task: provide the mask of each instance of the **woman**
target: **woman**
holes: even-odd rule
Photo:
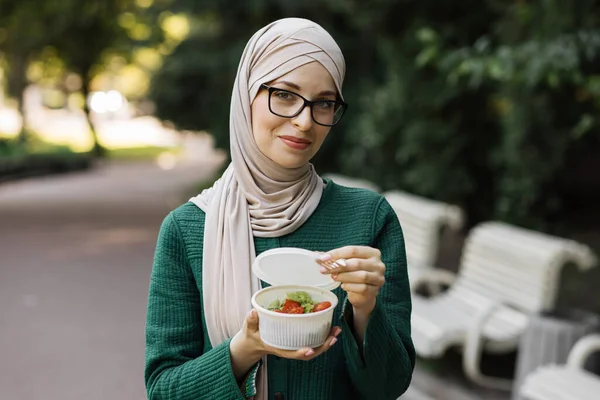
[[[275,21],[257,32],[250,40],[243,53],[234,86],[230,114],[231,164],[215,185],[168,215],[163,223],[158,240],[150,286],[146,332],[146,383],[149,399],[278,399],[396,399],[409,385],[415,360],[410,334],[411,307],[402,230],[390,205],[379,195],[365,190],[346,188],[319,177],[309,162],[346,109],[341,92],[346,65],[338,45],[322,27],[308,20],[292,18]],[[284,351],[269,347],[260,340],[257,312],[251,309],[250,297],[262,284],[250,271],[255,255],[275,247],[300,247],[323,253],[322,260],[338,263],[333,278],[343,283],[335,292],[341,301],[333,317],[339,323],[321,348]],[[331,269],[321,267],[321,272],[328,274]]]

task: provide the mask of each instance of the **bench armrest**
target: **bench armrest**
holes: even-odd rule
[[[504,305],[500,302],[492,302],[478,314],[467,332],[464,345],[463,364],[463,368],[466,375],[475,382],[483,386],[501,390],[511,390],[513,383],[511,380],[483,375],[480,366],[484,342],[483,331],[485,325],[498,309]]]
[[[583,369],[586,359],[592,354],[597,351],[600,351],[600,334],[590,334],[583,337],[577,341],[569,353],[569,355],[566,364],[568,368],[579,369]]]

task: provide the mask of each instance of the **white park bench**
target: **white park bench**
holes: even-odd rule
[[[430,299],[413,294],[412,337],[418,355],[424,358],[440,358],[448,348],[455,346],[461,347],[463,352],[463,366],[468,377],[480,385],[510,390],[513,383],[507,380],[483,375],[479,364],[483,350],[500,353],[515,350],[526,328],[529,315],[552,309],[556,296],[561,267],[571,262],[583,269],[591,268],[597,261],[588,247],[571,240],[564,239],[524,229],[498,222],[486,222],[474,227],[466,240],[457,277],[453,285],[445,292]]]
[[[442,233],[445,228],[458,232],[464,225],[464,213],[460,207],[429,199],[397,190],[383,193],[386,198],[395,211],[402,226],[405,243],[408,266],[408,271],[411,288],[414,291],[423,285],[427,285],[427,293],[436,294],[440,292],[442,286],[448,286],[452,284],[455,278],[455,274],[447,270],[435,268],[435,264],[439,250]]]
[[[340,185],[350,187],[361,188],[370,190],[379,193],[381,190],[376,184],[368,180],[346,176],[332,173],[322,174],[323,178],[329,179]]]
[[[584,369],[586,359],[595,352],[600,351],[600,334],[589,334],[576,342],[569,354],[566,365],[549,365],[543,366],[526,376],[524,383],[521,387],[518,394],[520,400],[588,400],[600,398],[600,377]]]

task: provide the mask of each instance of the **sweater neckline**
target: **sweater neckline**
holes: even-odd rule
[[[323,191],[322,195],[318,208],[322,205],[320,204],[326,203],[329,198],[333,195],[337,188],[337,184],[334,183],[331,179],[327,178],[322,178],[323,181],[326,185]]]

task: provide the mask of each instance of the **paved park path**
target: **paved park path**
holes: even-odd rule
[[[156,237],[161,222],[168,212],[186,199],[200,182],[213,176],[218,161],[207,140],[199,139],[191,143],[186,157],[168,171],[151,162],[102,164],[88,171],[26,180],[0,185],[0,400],[142,400],[146,398],[143,381],[144,329],[148,283]]]

